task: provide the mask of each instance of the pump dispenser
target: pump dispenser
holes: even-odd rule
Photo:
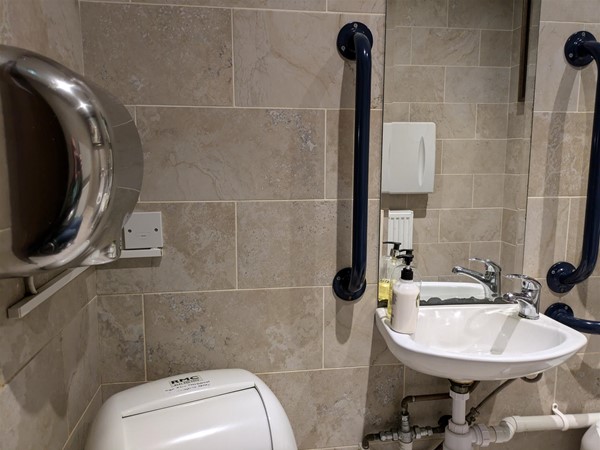
[[[391,305],[391,298],[393,282],[392,276],[400,262],[400,258],[402,250],[400,248],[401,242],[386,241],[382,244],[392,244],[393,246],[390,252],[389,256],[382,257],[380,265],[380,275],[378,287],[378,306]]]
[[[411,249],[409,254],[402,255],[402,258],[407,264],[402,268],[400,277],[393,287],[391,315],[390,325],[393,330],[401,333],[412,334],[416,331],[420,294],[420,289],[419,284],[414,281],[414,272],[411,263],[414,256]]]
[[[413,273],[414,278],[419,279],[415,275],[415,267],[411,265],[414,258],[413,249],[399,249],[398,252],[398,261],[393,270],[390,279],[390,300],[387,305],[387,317],[391,319],[392,311],[392,302],[393,288],[396,281],[400,279],[402,270],[407,266],[411,266]],[[420,290],[420,280],[418,284]]]

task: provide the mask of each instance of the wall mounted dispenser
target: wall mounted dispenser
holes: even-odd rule
[[[56,62],[35,53],[14,47],[0,46],[0,99],[1,103],[0,138],[0,172],[7,167],[7,176],[0,176],[0,264],[0,277],[28,276],[51,269],[100,264],[119,258],[121,229],[138,200],[142,178],[142,153],[140,139],[132,119],[125,107],[107,92]]]

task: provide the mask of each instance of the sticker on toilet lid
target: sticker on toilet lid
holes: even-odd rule
[[[164,391],[166,392],[195,390],[207,387],[211,384],[210,380],[203,380],[200,376],[196,375],[189,376],[170,379],[169,382],[169,387]]]

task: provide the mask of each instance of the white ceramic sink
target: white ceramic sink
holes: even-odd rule
[[[433,297],[439,298],[443,300],[451,298],[468,298],[472,297],[482,299],[485,297],[485,292],[483,287],[480,283],[456,282],[430,282],[424,281],[421,285],[421,300],[427,300]]]
[[[416,332],[411,335],[397,333],[390,328],[385,308],[377,308],[376,313],[376,325],[394,356],[407,366],[422,373],[458,381],[475,380],[498,380],[516,378],[541,372],[561,364],[585,345],[587,340],[584,335],[541,314],[538,320],[523,319],[518,316],[518,305],[508,305],[486,304],[480,305],[424,306],[420,308]]]

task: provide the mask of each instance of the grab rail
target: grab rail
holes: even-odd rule
[[[572,309],[567,305],[563,303],[555,303],[546,308],[545,315],[563,324],[580,332],[591,334],[600,334],[600,321],[596,321],[584,319],[576,318]]]
[[[373,41],[372,33],[365,24],[354,22],[345,25],[339,32],[337,40],[337,47],[340,53],[346,60],[357,60],[355,112],[354,152],[354,166],[352,248],[352,267],[345,268],[339,271],[334,278],[332,285],[337,298],[348,301],[358,300],[363,295],[366,288],[367,232],[368,210],[368,173],[369,151],[370,120],[371,76],[371,52]]]
[[[583,282],[591,275],[597,262],[600,240],[600,103],[600,75],[597,81],[592,136],[584,229],[581,259],[577,268],[568,262],[562,261],[555,263],[549,270],[547,276],[547,283],[549,288],[556,293],[564,293],[570,291],[574,285]],[[568,37],[564,50],[567,61],[574,67],[582,67],[590,64],[593,59],[600,70],[600,44],[590,32],[580,31]]]

